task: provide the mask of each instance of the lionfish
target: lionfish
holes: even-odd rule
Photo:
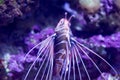
[[[117,76],[117,72],[111,64],[109,63],[103,58],[95,52],[84,45],[77,40],[73,35],[70,28],[70,21],[72,17],[72,16],[68,19],[67,20],[67,15],[65,12],[65,17],[60,20],[55,29],[55,33],[39,43],[35,46],[25,55],[25,60],[29,54],[37,47],[39,47],[36,58],[30,66],[24,78],[24,80],[28,80],[27,79],[32,69],[37,62],[40,57],[42,60],[43,61],[39,62],[39,67],[36,73],[34,73],[35,75],[33,80],[38,80],[36,79],[43,80],[86,80],[82,77],[83,71],[80,67],[81,66],[83,66],[84,71],[88,80],[92,80],[92,79],[86,66],[87,66],[84,61],[83,58],[84,58],[83,56],[87,57],[95,67],[97,71],[101,74],[102,74],[102,71],[95,62],[89,55],[90,54],[94,55],[96,56],[107,64],[114,72]],[[102,76],[104,80],[105,80],[104,76]],[[87,53],[88,52],[90,53]]]

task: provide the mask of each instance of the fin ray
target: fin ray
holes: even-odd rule
[[[75,47],[73,47],[73,51],[70,52],[74,52],[74,54],[72,53],[75,57],[76,62],[78,70],[79,78],[81,80],[82,80],[81,72],[79,67],[78,60],[77,53],[75,49]]]
[[[38,50],[36,59],[35,59],[28,70],[27,74],[25,76],[24,80],[27,80],[27,78],[34,65],[36,64],[36,62],[39,58],[43,58],[44,61],[40,63],[43,64],[47,64],[45,63],[44,63],[46,59],[47,58],[50,59],[48,61],[52,64],[53,64],[53,60],[50,60],[54,58],[48,58],[50,57],[48,56],[53,57],[53,52],[54,48],[53,50],[54,42],[54,35],[53,35],[51,36],[50,36],[46,39],[43,41],[39,43],[34,47],[26,54],[24,59],[28,58],[27,57],[30,53],[31,51],[32,53],[32,49],[33,50],[40,45],[39,49]],[[39,70],[36,75],[34,79],[35,80],[36,80],[38,75],[41,70]],[[44,67],[42,66],[40,65],[40,67]],[[45,58],[43,57],[47,57],[46,58]],[[52,45],[52,49],[51,47]],[[53,69],[53,66],[52,67]]]
[[[87,57],[96,68],[100,74],[102,74],[102,72],[101,70],[94,61],[87,53],[86,51],[90,52],[90,54],[92,54],[98,57],[100,59],[103,61],[114,71],[115,75],[118,75],[117,71],[115,69],[110,63],[108,63],[104,58],[101,57],[99,54],[97,54],[97,53],[90,49],[83,44],[82,44],[76,40],[76,39],[72,38],[73,44],[72,46],[74,51],[74,54],[76,56],[76,54],[78,54],[78,56],[74,58],[78,59],[81,56],[80,60],[81,60],[82,63],[84,68],[85,69],[84,62],[81,59],[82,59],[82,56],[80,55],[80,52],[84,53],[85,56]],[[87,75],[89,75],[89,73],[87,72],[87,70],[85,70],[87,72]],[[104,76],[102,76],[104,80],[105,79]],[[90,80],[90,76],[88,76],[89,79]],[[76,64],[77,64],[77,60],[76,60]],[[79,72],[79,69],[78,72]],[[85,50],[84,49],[85,49]],[[79,56],[79,57],[78,57]],[[78,57],[78,58],[77,57]],[[80,76],[80,75],[79,75]]]

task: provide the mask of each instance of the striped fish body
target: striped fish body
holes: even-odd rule
[[[67,50],[70,46],[69,43],[69,39],[70,35],[69,32],[69,28],[68,24],[69,24],[68,20],[64,19],[61,19],[57,26],[55,30],[56,34],[54,48],[54,54],[55,52],[54,57],[54,64],[53,71],[54,69],[53,73],[54,71],[53,75],[56,76],[60,75],[61,70],[65,68],[66,70],[67,66],[64,67],[64,64],[69,64],[69,52],[68,54]]]
[[[90,61],[93,65],[93,68],[97,68],[95,69],[101,74],[103,73],[102,69],[95,63],[97,63],[90,55],[90,54],[95,56],[100,59],[105,63],[113,70],[115,75],[119,74],[117,72],[111,64],[110,64],[103,58],[98,54],[84,45],[85,44],[80,43],[72,34],[71,30],[70,29],[70,24],[69,22],[71,18],[70,18],[67,20],[66,18],[62,18],[59,22],[56,28],[55,29],[55,34],[52,35],[35,46],[26,54],[24,60],[33,50],[39,46],[39,49],[37,53],[38,54],[36,58],[29,68],[26,75],[25,74],[24,80],[30,80],[26,78],[28,78],[31,71],[34,66],[39,58],[43,59],[41,60],[39,64],[40,65],[38,70],[37,71],[34,75],[35,75],[34,79],[31,80],[93,80],[92,76],[90,74],[89,67],[86,66],[88,66],[85,62],[86,59]],[[103,75],[102,76],[103,80],[106,80]],[[120,80],[120,79],[116,79],[116,80]]]

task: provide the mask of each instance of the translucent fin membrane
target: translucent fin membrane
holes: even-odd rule
[[[69,56],[69,65],[67,65],[67,58],[64,63],[63,68],[60,75],[61,76],[61,80],[93,80],[93,77],[92,76],[93,74],[93,76],[97,75],[96,77],[96,79],[98,75],[96,74],[98,73],[100,77],[100,74],[102,78],[102,80],[106,80],[106,78],[102,75],[101,74],[104,72],[106,72],[99,66],[101,65],[98,65],[97,61],[94,60],[94,57],[90,56],[93,55],[103,62],[112,69],[112,72],[113,70],[116,77],[118,74],[117,72],[112,65],[107,62],[106,60],[96,53],[87,47],[80,43],[76,40],[73,38],[72,40],[73,42],[71,47],[66,54],[68,54],[70,55],[66,55]],[[86,57],[88,61],[86,62],[90,62],[90,63],[92,66],[92,68],[89,68],[89,64],[85,62],[87,61],[86,60],[83,56],[83,55],[86,56]],[[95,71],[92,71],[92,69],[93,67]],[[102,65],[103,68],[106,65]],[[68,70],[67,68],[66,66],[68,66]],[[92,75],[90,74],[92,73]],[[70,51],[70,54],[69,53]]]
[[[29,80],[27,79],[32,69],[35,65],[37,62],[39,58],[43,60],[40,62],[39,63],[39,67],[36,73],[33,74],[35,75],[34,79],[31,80],[38,80],[39,77],[39,80],[52,80],[52,76],[53,66],[53,52],[54,48],[53,50],[54,42],[54,40],[53,35],[49,37],[43,41],[38,44],[34,47],[25,55],[25,60],[27,57],[31,52],[32,51],[37,47],[39,46],[39,50],[38,50],[36,59],[34,61],[29,68],[26,75],[25,74],[24,80]]]
[[[100,74],[102,74],[104,72],[99,65],[98,65],[93,56],[97,57],[97,59],[99,59],[103,62],[113,70],[115,75],[117,76],[118,74],[117,72],[111,64],[110,64],[103,58],[98,54],[93,51],[79,42],[73,38],[72,39],[71,38],[72,42],[72,43],[70,42],[72,45],[67,44],[67,48],[66,53],[67,58],[65,59],[63,67],[60,73],[60,76],[57,76],[61,78],[57,78],[56,76],[55,80],[59,80],[57,79],[64,80],[93,80],[92,76],[91,78],[91,73],[95,74],[97,74],[92,72],[94,71],[90,71],[91,68],[87,67],[90,65],[85,62],[90,62],[92,66],[92,68],[94,67],[96,71]],[[39,58],[43,60],[40,63],[39,61],[39,65],[36,71],[35,73],[34,71],[34,78],[31,79],[34,80],[53,80],[53,63],[54,57],[53,59],[54,49],[54,39],[53,35],[49,37],[43,41],[38,44],[34,47],[25,55],[25,60],[27,57],[31,52],[32,51],[37,47],[39,46],[39,50],[38,50],[36,59],[34,61],[29,68],[26,75],[25,76],[23,80],[28,80],[30,75],[30,71],[31,72],[33,68],[36,64]],[[102,75],[103,80],[106,80],[104,76]],[[86,57],[88,61],[86,61],[86,59],[82,56],[84,56]],[[101,66],[104,67],[104,65]]]
[[[88,80],[90,80],[90,76],[87,69],[85,64],[81,56],[77,47],[75,46],[73,47],[74,53],[71,53],[79,56],[78,57],[80,58],[80,62],[81,61],[83,66],[88,78]],[[74,57],[77,58],[77,56]]]
[[[86,65],[85,59],[81,56],[83,56],[83,54],[88,58],[92,65],[93,66],[96,68],[97,72],[99,72],[99,74],[101,74],[105,71],[101,70],[101,69],[94,60],[89,54],[91,54],[95,56],[101,60],[102,61],[113,70],[115,75],[117,76],[118,74],[116,70],[115,71],[114,67],[111,67],[113,66],[106,61],[106,60],[96,53],[87,47],[80,43],[76,40],[73,38],[72,37],[73,42],[72,46],[70,50],[71,54],[71,57],[69,67],[67,72],[68,76],[68,77],[65,78],[68,80],[85,80],[83,73],[84,72],[86,74],[87,78],[87,80],[92,80],[92,78],[90,72],[90,71],[87,64]],[[103,77],[105,76],[102,76],[103,80],[107,80]],[[104,68],[104,65],[103,66]]]

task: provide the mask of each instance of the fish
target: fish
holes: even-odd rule
[[[67,17],[67,13],[65,13],[65,17],[60,20],[54,30],[55,30],[55,33],[50,36],[47,37],[47,38],[36,45],[31,49],[26,54],[24,58],[25,60],[29,54],[37,47],[37,48],[39,47],[36,58],[30,66],[23,80],[27,80],[33,67],[34,67],[40,57],[42,60],[43,61],[39,62],[39,68],[38,68],[36,73],[34,73],[34,78],[30,80],[86,80],[83,76],[83,70],[86,74],[86,76],[87,80],[93,80],[89,72],[86,64],[84,60],[85,56],[89,60],[99,73],[102,74],[103,71],[100,69],[92,57],[90,56],[91,54],[95,56],[101,60],[112,69],[115,75],[119,74],[118,73],[112,65],[98,54],[83,44],[79,42],[76,38],[72,33],[71,29],[70,28],[71,24],[70,21],[73,16],[71,16],[68,20]],[[105,80],[104,76],[102,76],[103,78],[103,80]],[[81,66],[83,66],[83,69],[81,69]]]

